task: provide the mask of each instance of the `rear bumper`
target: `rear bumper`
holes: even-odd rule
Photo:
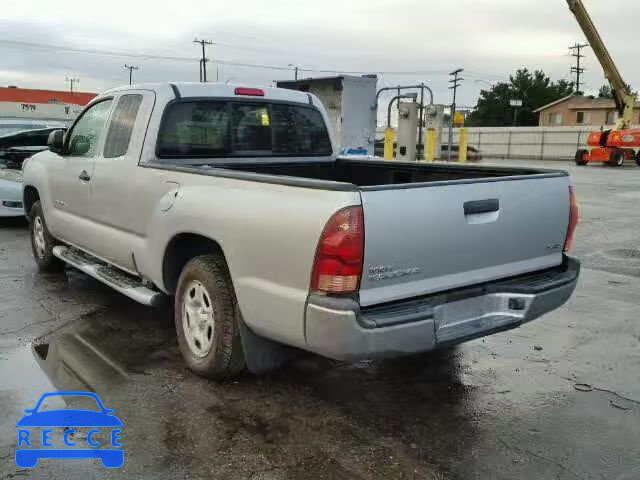
[[[571,296],[576,286],[580,269],[580,262],[567,256],[561,267],[471,287],[372,308],[360,309],[356,301],[311,295],[307,306],[305,322],[305,333],[308,350],[336,360],[354,360],[392,357],[418,353],[453,345],[501,331],[512,329],[537,318],[563,305]]]

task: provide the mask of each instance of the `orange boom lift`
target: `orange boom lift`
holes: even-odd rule
[[[590,162],[602,162],[614,166],[622,166],[625,160],[635,160],[640,167],[640,154],[635,153],[640,147],[640,129],[631,128],[635,104],[635,99],[629,90],[586,9],[582,0],[566,0],[570,9],[576,18],[590,45],[599,61],[610,84],[619,116],[613,129],[595,132],[590,135],[587,142],[591,150],[579,149],[576,154],[575,159],[576,165],[585,165]]]

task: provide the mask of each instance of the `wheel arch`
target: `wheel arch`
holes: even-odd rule
[[[219,242],[209,237],[199,234],[187,232],[183,232],[175,235],[170,239],[164,251],[162,263],[162,277],[165,290],[170,294],[174,294],[181,272],[188,261],[197,256],[207,254],[219,254],[227,261],[222,248]]]
[[[30,185],[26,185],[28,186],[23,187],[23,204],[26,216],[30,219],[30,213],[33,206],[36,202],[40,200],[40,195],[38,190],[34,187]]]

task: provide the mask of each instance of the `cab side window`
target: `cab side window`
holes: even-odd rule
[[[107,122],[109,114],[111,108],[112,100],[108,99],[95,104],[86,111],[74,126],[67,139],[67,155],[91,158],[95,155],[97,146]]]
[[[104,158],[113,158],[125,155],[127,152],[136,118],[142,101],[142,95],[136,94],[129,94],[121,96],[118,101],[113,113],[105,142],[104,151]]]

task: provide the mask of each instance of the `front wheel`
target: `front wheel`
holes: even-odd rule
[[[30,213],[30,235],[33,255],[39,270],[43,272],[55,272],[63,270],[65,264],[53,254],[53,248],[59,244],[49,231],[44,217],[41,202],[37,200],[32,207]]]
[[[586,158],[585,157],[589,152],[585,149],[581,149],[576,152],[575,159],[575,161],[576,165],[581,166],[587,165],[588,161],[584,159]]]
[[[180,350],[189,368],[198,375],[217,380],[222,380],[236,376],[244,369],[245,363],[237,318],[238,308],[232,283],[225,260],[221,255],[206,255],[193,258],[185,266],[180,276],[175,295],[175,322]]]

